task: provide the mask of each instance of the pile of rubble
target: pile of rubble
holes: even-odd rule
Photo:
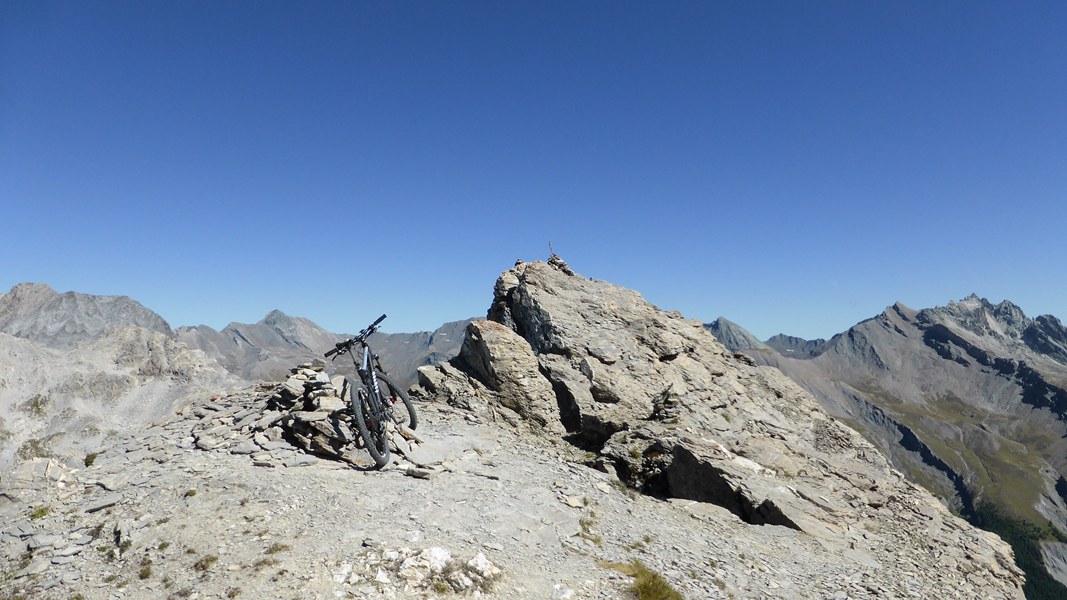
[[[279,385],[260,389],[271,394],[254,398],[225,396],[193,409],[194,415],[201,418],[193,427],[186,444],[202,450],[251,455],[255,466],[273,466],[282,451],[295,449],[322,457],[359,465],[367,461],[363,441],[352,424],[348,401],[347,381],[341,376],[330,377],[325,371],[325,362],[315,361],[292,368],[289,377]],[[409,456],[421,441],[415,433],[405,428],[397,427],[391,431],[391,444],[394,452],[402,456]]]
[[[371,549],[356,557],[353,562],[345,561],[340,564],[333,576],[335,582],[347,588],[352,587],[352,592],[373,595],[382,592],[385,586],[402,589],[405,594],[444,593],[470,593],[476,597],[489,590],[503,572],[480,552],[468,561],[454,559],[447,549],[435,546],[420,550],[408,548],[392,549]]]

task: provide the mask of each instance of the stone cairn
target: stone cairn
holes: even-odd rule
[[[279,415],[273,426],[279,427],[283,438],[309,453],[353,463],[363,458],[363,442],[352,423],[352,416],[348,406],[349,391],[344,376],[335,376],[331,379],[325,371],[325,361],[316,360],[291,369],[289,378],[277,387],[267,401],[266,410]],[[407,457],[421,440],[407,428],[396,427],[392,432],[391,439],[393,450]]]
[[[304,463],[291,453],[310,454],[359,466],[368,463],[363,441],[352,424],[347,400],[348,394],[347,385],[343,376],[328,377],[323,360],[317,360],[291,369],[289,377],[279,385],[261,385],[251,396],[245,392],[215,398],[191,410],[192,416],[199,418],[179,447],[195,447],[199,450],[250,455],[255,466],[295,465]],[[411,455],[423,440],[407,428],[396,427],[391,432],[391,445],[397,459],[406,458],[409,467],[418,465]],[[418,469],[410,474],[418,476],[422,470]]]

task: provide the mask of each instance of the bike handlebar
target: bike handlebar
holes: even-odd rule
[[[388,315],[383,314],[366,328],[360,331],[358,335],[348,340],[336,343],[334,349],[325,353],[324,357],[331,357],[351,348],[353,344],[364,341],[377,330],[378,326]]]

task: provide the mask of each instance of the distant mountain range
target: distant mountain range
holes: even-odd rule
[[[320,357],[348,334],[330,333],[309,320],[273,311],[256,324],[232,323],[219,332],[205,326],[172,328],[163,318],[129,297],[57,292],[44,284],[22,283],[0,297],[0,470],[18,458],[82,453],[118,435],[122,430],[142,425],[172,413],[190,398],[216,394],[243,380],[279,380],[294,366]],[[467,320],[446,324],[433,332],[377,334],[370,341],[387,371],[404,387],[416,381],[416,367],[454,356],[459,350]],[[355,371],[347,357],[330,365],[331,371],[348,375]]]
[[[323,356],[338,341],[353,335],[348,333],[331,333],[306,318],[290,316],[275,309],[256,324],[232,323],[219,332],[207,326],[179,327],[176,331],[177,339],[217,360],[225,369],[242,378],[254,380],[276,380],[286,375],[292,366]],[[376,333],[368,341],[380,358],[385,370],[405,387],[416,382],[416,367],[449,359],[458,352],[468,320],[445,323],[433,332],[403,333]],[[353,375],[354,367],[347,356],[330,363],[331,371]]]
[[[851,425],[875,443],[896,465],[971,520],[980,521],[983,507],[993,506],[1003,515],[1044,527],[1051,523],[1059,533],[1051,532],[1041,544],[1045,563],[1060,582],[1067,584],[1067,571],[1063,567],[1067,546],[1053,541],[1067,533],[1067,331],[1051,314],[1030,318],[1008,300],[997,304],[973,295],[943,307],[915,310],[898,303],[828,340],[810,340],[780,335],[761,342],[738,325],[722,318],[706,326],[727,348],[742,352],[761,364],[776,367],[814,395],[830,413]]]

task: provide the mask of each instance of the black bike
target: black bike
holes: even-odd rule
[[[346,378],[346,386],[354,423],[378,469],[382,467],[390,460],[390,422],[396,426],[415,429],[417,422],[415,409],[408,395],[386,378],[378,357],[367,344],[367,338],[376,331],[387,315],[383,315],[353,338],[337,343],[334,349],[325,353],[325,357],[333,359],[342,354],[350,353],[360,378],[360,385]],[[394,410],[394,406],[399,400],[403,405],[404,411]]]

